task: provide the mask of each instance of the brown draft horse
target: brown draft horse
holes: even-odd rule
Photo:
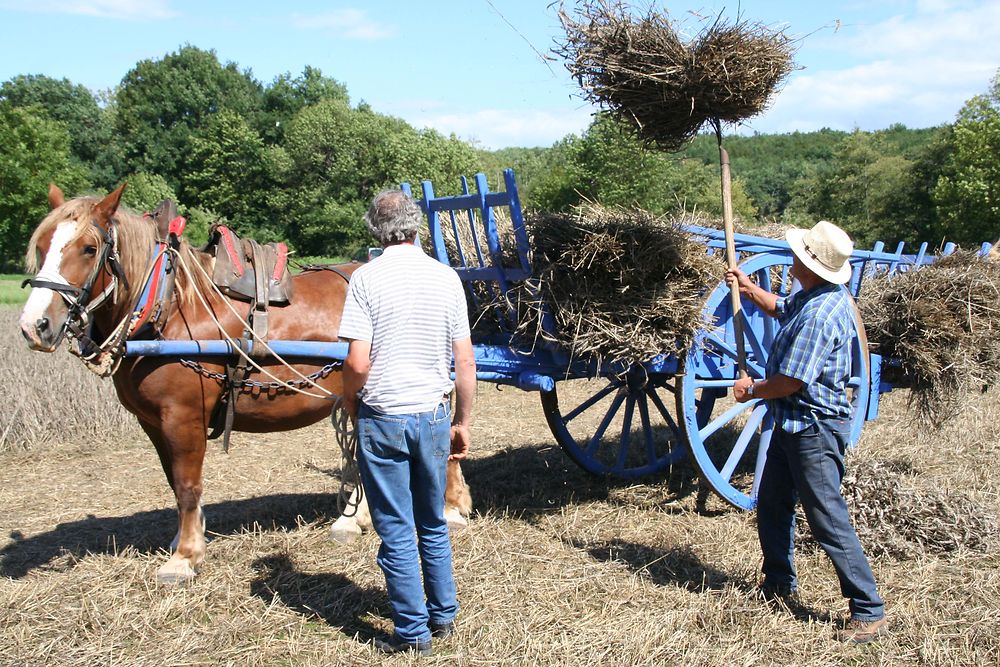
[[[132,311],[141,291],[156,238],[154,222],[118,207],[125,184],[103,199],[83,197],[67,201],[55,184],[49,187],[50,212],[33,233],[27,253],[28,272],[38,271],[19,323],[30,349],[53,352],[69,331],[79,331],[84,319],[91,319],[94,330],[106,337]],[[124,358],[112,376],[119,400],[135,416],[153,444],[177,501],[179,525],[172,556],[157,572],[157,580],[167,585],[191,581],[205,556],[202,471],[210,418],[222,395],[221,383],[179,363],[178,358],[164,357]],[[348,283],[331,271],[308,271],[295,276],[293,303],[270,309],[269,338],[276,340],[335,341]],[[227,306],[199,271],[177,273],[174,295],[160,337],[179,340],[218,339],[223,337],[207,311],[205,302],[230,336],[238,339],[246,326]],[[331,416],[333,401],[286,390],[276,392],[242,391],[236,402],[234,430],[253,432],[273,432],[301,428]],[[457,462],[449,465],[447,500],[449,522],[462,524],[472,505]],[[186,264],[199,263],[211,275],[214,258],[182,241],[178,250]],[[334,395],[342,391],[341,372],[333,371],[315,381]],[[273,359],[261,364],[282,381],[293,381],[297,376]],[[305,376],[323,367],[323,359],[314,364],[302,363],[294,367]],[[344,526],[345,516],[334,526],[334,535],[361,531],[356,527]],[[202,363],[208,371],[223,372],[221,364]],[[232,302],[238,312],[246,312],[248,305]],[[204,304],[194,292],[204,295]]]

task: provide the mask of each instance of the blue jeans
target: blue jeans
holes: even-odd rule
[[[375,530],[383,541],[376,560],[384,573],[396,634],[408,642],[429,641],[431,637],[428,623],[445,624],[453,620],[458,609],[448,528],[444,515],[444,498],[447,460],[450,452],[450,408],[445,401],[433,411],[417,414],[385,415],[362,403],[359,408],[358,423],[359,440],[358,463]]]
[[[884,604],[877,592],[873,574],[851,522],[841,488],[844,471],[844,453],[849,440],[850,423],[845,420],[820,419],[799,433],[787,433],[776,425],[770,444],[760,484],[757,507],[758,534],[763,554],[764,589],[795,591],[797,583],[794,561],[795,507],[796,500],[801,500],[812,533],[832,562],[840,582],[841,592],[849,601],[851,617],[866,622],[884,617]]]

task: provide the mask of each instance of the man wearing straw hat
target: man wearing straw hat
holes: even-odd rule
[[[423,217],[419,207],[401,190],[386,190],[376,195],[365,217],[369,230],[384,246],[383,254],[352,274],[338,335],[351,342],[343,372],[345,408],[357,421],[359,440],[357,459],[374,526],[382,541],[376,560],[384,573],[395,630],[391,636],[375,638],[375,648],[384,653],[412,652],[430,656],[432,638],[444,639],[453,635],[458,608],[448,528],[443,511],[447,460],[465,458],[470,444],[470,424],[476,384],[476,368],[463,286],[455,271],[425,255],[414,242]],[[453,416],[448,396],[454,387],[457,396]],[[449,376],[453,356],[456,376],[454,383]]]
[[[791,229],[785,235],[794,255],[791,273],[803,289],[784,299],[755,285],[739,268],[726,273],[727,282],[782,325],[771,347],[764,380],[738,379],[733,389],[737,402],[765,398],[776,422],[760,482],[757,509],[758,534],[763,554],[763,594],[770,600],[795,595],[798,583],[794,564],[795,504],[800,499],[813,534],[833,563],[844,596],[849,600],[850,616],[836,635],[842,642],[865,643],[874,640],[887,629],[884,604],[877,591],[874,576],[852,525],[841,489],[845,454],[851,428],[847,386],[850,375],[853,305],[843,285],[851,276],[850,257],[854,244],[843,230],[828,221],[819,221],[811,230]]]

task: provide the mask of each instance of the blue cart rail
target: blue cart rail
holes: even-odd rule
[[[593,474],[633,477],[662,473],[688,455],[708,485],[729,503],[744,510],[754,507],[758,480],[774,424],[763,402],[734,403],[730,389],[738,376],[736,333],[728,287],[720,278],[718,283],[706,286],[703,309],[708,325],[685,356],[660,355],[640,364],[628,365],[614,359],[601,363],[571,358],[566,351],[544,344],[522,345],[515,334],[517,323],[513,307],[498,315],[494,331],[473,335],[479,380],[540,392],[543,413],[556,440],[574,461]],[[455,269],[462,280],[473,308],[478,311],[486,300],[496,305],[509,290],[532,276],[529,240],[513,171],[503,172],[503,191],[490,192],[485,175],[475,175],[473,191],[464,177],[460,195],[438,197],[429,181],[421,183],[419,204],[427,217],[431,255]],[[852,349],[852,444],[857,442],[865,421],[877,417],[879,395],[893,387],[881,381],[882,358],[869,352],[861,316],[856,317]],[[778,295],[792,292],[790,247],[785,241],[736,233],[736,248],[742,269]],[[857,297],[867,276],[913,270],[936,260],[924,243],[915,254],[904,254],[902,243],[890,253],[880,241],[870,250],[856,250],[850,259],[854,273],[845,288]],[[747,372],[761,378],[778,325],[745,299],[741,313]],[[127,343],[128,356],[151,355],[228,357],[236,353],[225,341],[136,341]],[[270,345],[281,357],[334,360],[346,358],[347,344],[303,341],[273,341]],[[708,253],[725,253],[724,232],[713,228],[686,226],[687,232],[702,239]],[[542,329],[554,334],[554,318],[542,317]],[[956,246],[947,243],[939,254],[951,254]],[[984,255],[992,247],[987,242],[980,250]],[[410,184],[401,187],[413,195]]]

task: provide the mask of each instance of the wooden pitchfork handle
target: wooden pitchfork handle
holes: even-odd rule
[[[723,146],[720,137],[719,142],[722,193],[723,199],[723,217],[728,270],[733,270],[737,269],[732,204],[732,192],[730,162],[728,153]],[[741,303],[738,283],[731,287],[730,293],[732,306],[734,335],[736,340],[738,372],[740,378],[747,378],[745,345],[741,312]]]

